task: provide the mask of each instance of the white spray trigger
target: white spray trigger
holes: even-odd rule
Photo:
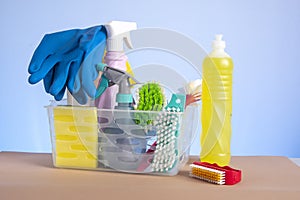
[[[132,49],[133,47],[130,36],[130,35],[129,31],[126,35],[126,37],[124,37],[124,39],[125,43],[128,48]]]
[[[107,42],[107,51],[119,51],[117,52],[123,51],[123,49],[124,41],[128,48],[133,48],[133,46],[131,42],[130,33],[132,31],[137,29],[137,24],[134,22],[114,21],[108,22],[105,26],[107,30],[107,37],[108,35]]]

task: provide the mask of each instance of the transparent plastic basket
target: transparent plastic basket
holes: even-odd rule
[[[195,137],[200,118],[199,105],[195,103],[187,107],[184,112],[171,112],[163,111],[159,112],[149,111],[107,109],[98,109],[95,107],[69,106],[65,106],[59,102],[55,102],[46,107],[48,112],[53,153],[53,162],[55,167],[109,171],[163,175],[176,175],[182,167],[188,160],[190,147]],[[168,133],[170,137],[164,137]]]

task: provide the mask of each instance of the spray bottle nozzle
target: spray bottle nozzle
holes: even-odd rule
[[[130,31],[138,29],[137,28],[137,24],[134,22],[115,21],[111,21],[105,25],[107,32],[108,37],[107,42],[107,51],[123,51],[123,47],[124,41],[128,48],[133,48],[131,41],[130,35]]]
[[[97,98],[102,95],[102,94],[106,89],[108,87],[111,85],[110,83],[119,85],[119,91],[118,95],[119,97],[119,101],[117,98],[117,102],[126,101],[127,104],[128,103],[133,103],[131,102],[127,102],[128,101],[132,101],[132,96],[130,91],[130,87],[135,84],[130,84],[129,78],[130,79],[132,79],[135,83],[136,84],[141,83],[128,73],[124,71],[114,68],[110,67],[103,63],[101,63],[96,65],[96,69],[103,72],[100,83],[95,96]]]

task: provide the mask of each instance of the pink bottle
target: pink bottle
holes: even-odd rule
[[[124,42],[128,48],[133,48],[130,39],[130,31],[138,29],[135,22],[112,21],[105,25],[107,32],[108,37],[107,42],[107,52],[104,58],[104,62],[109,66],[121,70],[126,71],[126,63],[128,59],[123,50]],[[95,100],[95,106],[101,109],[113,109],[116,105],[116,96],[118,92],[118,85],[114,85],[107,88],[101,96]],[[99,83],[102,81],[100,79]]]
[[[95,100],[95,106],[101,109],[111,109],[115,107],[116,105],[116,95],[118,92],[118,85],[115,85],[108,87],[100,97]],[[112,51],[108,51],[105,56],[104,58],[104,62],[109,66],[115,68],[125,71],[126,71],[126,63],[128,59],[124,52]]]

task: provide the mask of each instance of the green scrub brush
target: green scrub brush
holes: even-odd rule
[[[149,82],[140,87],[137,91],[137,102],[138,102],[136,110],[147,111],[161,111],[164,105],[165,100],[165,96],[163,90],[159,84],[154,82]],[[142,126],[148,125],[152,123],[151,116],[149,116],[149,113],[143,112],[138,112],[136,113],[135,114],[135,119],[136,123]]]

